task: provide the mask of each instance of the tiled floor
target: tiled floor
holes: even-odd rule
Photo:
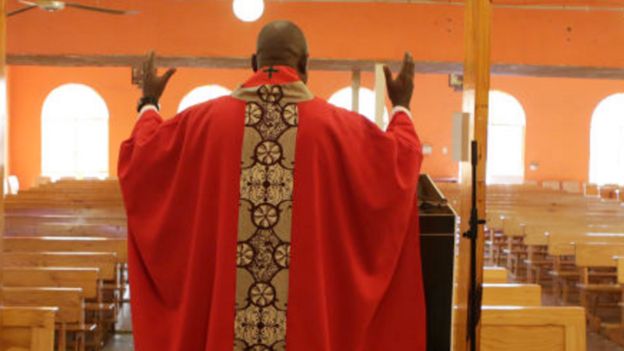
[[[587,342],[588,344],[587,351],[624,351],[624,348],[610,341],[606,338],[600,335],[591,332],[588,333]]]
[[[104,351],[134,351],[133,343],[133,339],[131,334],[117,334],[109,342],[103,350]]]
[[[130,304],[126,302],[120,312],[120,313],[118,322],[116,326],[116,330],[120,333],[117,334],[111,339],[103,350],[104,351],[134,351],[131,320]],[[129,291],[125,298],[125,300],[129,300]]]

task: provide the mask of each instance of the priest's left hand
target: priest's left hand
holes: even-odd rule
[[[143,97],[153,98],[158,101],[162,95],[168,82],[176,71],[175,67],[168,69],[162,76],[158,76],[155,64],[155,54],[152,50],[148,55],[146,59],[143,63],[142,77],[140,77],[141,86],[143,93]]]

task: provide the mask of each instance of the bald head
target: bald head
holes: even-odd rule
[[[256,52],[252,59],[252,64],[255,72],[261,67],[283,65],[296,68],[303,81],[307,81],[307,72],[308,50],[305,36],[300,28],[290,21],[274,21],[264,26],[258,37]]]

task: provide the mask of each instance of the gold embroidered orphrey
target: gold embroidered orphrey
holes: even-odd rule
[[[232,95],[246,101],[245,122],[241,167],[237,257],[237,281],[235,313],[235,330],[234,351],[244,351],[285,350],[290,255],[292,200],[294,184],[294,166],[298,116],[297,102],[312,98],[302,81],[284,85],[264,85],[257,87],[240,89]]]

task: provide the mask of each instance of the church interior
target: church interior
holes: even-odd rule
[[[432,180],[430,186],[442,196],[437,201],[458,216],[449,231],[452,243],[447,260],[451,271],[447,286],[454,299],[447,312],[449,325],[440,345],[429,346],[428,350],[624,351],[624,29],[624,0],[106,0],[38,1],[0,0],[3,13],[0,28],[0,141],[4,186],[0,263],[0,350],[133,350],[127,271],[127,239],[126,216],[116,175],[120,144],[130,135],[137,119],[136,104],[141,92],[132,82],[132,71],[152,49],[160,68],[178,68],[160,102],[163,116],[170,117],[192,105],[230,93],[251,75],[250,59],[259,30],[268,22],[285,18],[299,25],[307,36],[311,56],[309,86],[314,95],[346,109],[355,110],[385,129],[392,106],[385,95],[381,63],[397,70],[405,51],[411,52],[417,65],[411,109],[414,125],[423,145],[422,173]],[[479,216],[485,220],[473,242],[462,235],[468,229],[473,187]],[[477,294],[471,280],[482,292],[480,320],[470,323],[471,302]],[[473,183],[468,140],[477,140],[479,161]],[[124,14],[86,11],[84,6],[125,10]],[[475,261],[471,267],[471,244]]]

